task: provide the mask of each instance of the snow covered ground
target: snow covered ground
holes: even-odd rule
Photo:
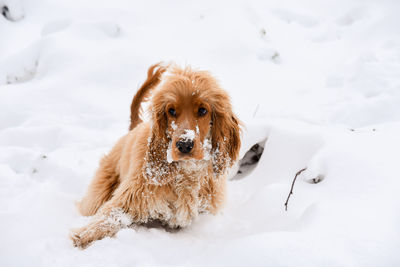
[[[400,266],[400,137],[400,2],[395,0],[372,1],[318,0],[294,1],[263,0],[239,1],[117,1],[0,0],[0,9],[6,17],[0,17],[0,266]],[[85,224],[89,218],[80,217],[73,204],[82,196],[98,164],[99,159],[128,129],[130,102],[135,91],[145,78],[147,67],[161,60],[187,64],[213,72],[231,96],[235,111],[246,125],[241,156],[255,143],[266,141],[264,153],[254,171],[241,178],[230,181],[226,208],[219,216],[203,215],[189,228],[176,233],[154,228],[124,229],[114,238],[98,241],[84,251],[73,248],[68,236],[69,229]],[[284,205],[294,174],[303,167],[309,167],[298,179],[287,212]],[[322,181],[313,184],[315,177]]]

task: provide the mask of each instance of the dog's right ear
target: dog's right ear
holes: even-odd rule
[[[141,107],[141,103],[147,101],[151,91],[154,88],[160,83],[163,74],[167,69],[169,67],[161,62],[153,65],[148,69],[146,82],[144,82],[135,95],[132,101],[131,107],[130,124],[129,130],[131,130],[137,126],[137,125],[143,121],[140,119],[141,111],[142,113]]]
[[[153,101],[151,108],[152,112],[152,134],[160,141],[166,143],[168,143],[167,130],[168,125],[166,112],[165,111],[165,104],[159,101]]]
[[[146,161],[147,163],[143,171],[143,175],[147,178],[149,183],[158,185],[162,185],[168,183],[175,176],[169,175],[176,168],[176,164],[172,163],[168,163],[167,158],[167,153],[169,142],[167,135],[167,118],[165,112],[165,108],[162,102],[152,100],[153,102],[151,107],[152,117],[152,122],[150,138],[148,140],[148,145],[146,155]]]

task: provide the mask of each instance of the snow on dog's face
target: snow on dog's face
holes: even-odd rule
[[[167,159],[169,162],[174,161],[194,159],[198,160],[210,158],[208,157],[211,147],[206,145],[209,141],[210,135],[211,113],[211,108],[209,104],[197,96],[199,95],[194,91],[190,90],[184,90],[184,92],[177,90],[176,93],[184,93],[180,95],[176,95],[175,100],[170,102],[166,105],[166,111],[168,124],[167,133],[171,142],[170,148],[170,153]]]
[[[169,143],[170,141],[167,158],[168,162],[194,159],[196,160],[209,159],[209,154],[211,147],[210,139],[211,121],[212,110],[210,105],[206,99],[200,93],[201,89],[196,82],[198,82],[194,77],[178,76],[167,76],[159,92],[154,96],[154,100],[162,104],[162,110],[163,116],[166,122],[166,128],[165,130]]]
[[[240,147],[240,129],[238,120],[232,111],[228,95],[219,86],[217,82],[207,71],[194,71],[189,68],[183,69],[173,66],[163,75],[161,83],[153,94],[151,107],[153,126],[153,135],[158,135],[158,138],[165,140],[169,145],[167,156],[168,162],[188,160],[212,160],[215,167],[215,171],[222,172],[236,160]]]

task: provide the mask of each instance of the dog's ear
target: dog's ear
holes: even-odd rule
[[[224,93],[218,98],[213,108],[212,121],[212,142],[213,164],[214,173],[218,176],[225,173],[237,160],[241,144],[240,136],[241,130],[241,124],[239,120],[233,112],[228,96]]]
[[[173,177],[170,175],[175,168],[176,168],[176,164],[172,163],[168,163],[167,158],[167,152],[169,141],[167,134],[167,117],[165,113],[164,108],[162,104],[158,102],[153,102],[151,107],[152,115],[152,126],[151,133],[150,137],[148,141],[148,146],[146,154],[146,161],[147,163],[144,167],[143,174],[149,181],[149,183],[160,185],[168,183]]]
[[[151,107],[152,119],[152,135],[160,141],[166,143],[168,143],[167,129],[167,116],[165,112],[165,107],[164,103],[163,103],[157,99],[153,99],[153,102]]]

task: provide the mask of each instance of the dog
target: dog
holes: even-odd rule
[[[146,80],[136,93],[131,104],[130,131],[118,141],[108,154],[101,159],[99,167],[83,199],[76,205],[83,216],[93,216],[88,225],[71,231],[70,237],[76,247],[85,248],[94,241],[113,236],[122,228],[135,224],[139,225],[157,221],[169,228],[182,228],[188,226],[199,214],[204,212],[215,214],[219,211],[224,203],[228,171],[237,160],[241,143],[240,137],[241,123],[232,110],[228,94],[220,87],[216,79],[209,72],[193,70],[189,67],[182,68],[174,64],[166,65],[159,63],[149,68]],[[150,122],[144,122],[141,118],[142,113],[141,104],[150,100]]]

